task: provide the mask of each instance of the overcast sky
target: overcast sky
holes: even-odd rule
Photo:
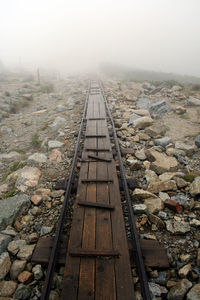
[[[101,62],[109,62],[127,65],[132,67],[158,71],[173,72],[200,76],[200,0],[80,0],[0,0],[0,58],[6,65],[11,63],[33,68],[42,67],[57,68],[61,70],[74,71],[95,67]]]

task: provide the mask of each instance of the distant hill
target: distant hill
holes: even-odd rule
[[[115,78],[124,79],[124,80],[145,81],[175,81],[179,82],[183,84],[200,84],[200,77],[191,76],[185,75],[181,75],[177,74],[160,72],[143,70],[125,67],[123,66],[111,64],[103,63],[100,66],[100,71],[108,75],[115,76]]]

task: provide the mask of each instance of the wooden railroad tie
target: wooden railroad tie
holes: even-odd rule
[[[109,204],[103,203],[94,202],[78,201],[77,204],[81,206],[91,207],[94,208],[92,207],[97,208],[108,209],[113,210],[114,208],[114,206]]]
[[[88,148],[84,149],[84,151],[88,151],[101,152],[110,152],[111,150],[110,149],[106,149],[100,148],[99,149],[95,148]]]
[[[84,183],[112,183],[113,181],[113,179],[82,179],[81,182]]]
[[[167,255],[166,250],[163,246],[159,245],[158,241],[152,240],[140,240],[141,249],[144,260],[145,266],[150,267],[155,267],[160,269],[169,268],[169,263]],[[41,264],[48,264],[50,255],[53,244],[54,237],[50,236],[51,237],[40,237],[34,250],[31,260],[31,262]],[[59,249],[58,265],[64,265],[66,260],[67,243],[67,237],[63,235],[61,241]],[[132,245],[131,239],[128,242],[130,254],[131,256],[132,266],[135,267],[135,251]]]
[[[87,120],[92,121],[105,120],[106,120],[106,118],[102,118],[98,117],[100,118],[84,118],[84,121],[89,121]]]
[[[105,250],[91,249],[93,250],[87,249],[72,249],[74,250],[69,250],[69,254],[70,256],[79,257],[86,257],[84,258],[93,257],[97,257],[101,256],[108,257],[110,256],[115,257],[119,257],[120,255],[120,253],[118,251],[114,250]]]
[[[98,156],[92,155],[88,155],[88,158],[92,158],[99,161],[106,162],[112,162],[112,160],[110,159],[103,158]]]
[[[104,135],[85,135],[86,138],[105,138],[108,136]]]

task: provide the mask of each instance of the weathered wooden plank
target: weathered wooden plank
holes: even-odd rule
[[[76,204],[84,206],[99,208],[104,209],[112,209],[110,210],[114,209],[114,206],[106,203],[98,203],[90,202],[82,201],[78,201],[78,203]]]
[[[95,259],[91,259],[87,258],[85,259],[81,258],[79,281],[78,300],[94,299],[94,295],[95,273]],[[96,216],[96,212],[95,208],[85,208],[84,223],[82,236],[82,246],[81,248],[85,249],[90,248],[95,249],[95,236]],[[92,184],[87,187],[86,202],[96,202],[96,184]],[[89,165],[88,175],[88,179],[96,177],[96,162],[90,162]],[[69,248],[73,250],[77,248]]]
[[[69,250],[69,252],[70,256],[77,257],[86,257],[84,258],[93,257],[103,256],[110,257],[119,257],[120,255],[120,253],[118,251],[114,250],[94,249],[72,249],[74,250]]]
[[[78,290],[79,280],[80,258],[77,257],[73,258],[69,256],[69,253],[67,253],[66,262],[64,273],[64,277],[62,287],[61,300],[65,300],[67,294],[69,299],[76,299],[77,294]],[[70,234],[69,245],[70,248],[78,248],[82,246],[82,234],[84,219],[84,207],[75,207],[73,217],[72,225]],[[76,200],[84,200],[85,198],[87,186],[83,185],[79,182]],[[88,164],[84,164],[81,168],[80,173],[81,178],[87,178],[88,174]]]
[[[113,246],[122,254],[119,260],[115,260],[115,266],[116,286],[117,290],[118,300],[122,300],[124,299],[131,300],[135,299],[130,262],[129,255],[128,247],[124,222],[122,209],[121,204],[119,188],[118,181],[115,165],[113,161],[108,167],[108,173],[113,176],[114,183],[110,185],[110,203],[116,206],[115,210],[111,212],[112,226],[113,242]]]
[[[116,300],[115,272],[115,261],[114,259],[107,261],[96,259],[96,273],[95,300]],[[112,228],[110,212],[103,210],[97,210],[96,229],[96,248],[102,248],[106,250],[113,248],[112,233]],[[97,184],[97,203],[104,203],[110,205],[109,198],[109,184]],[[104,162],[97,162],[97,178],[100,179],[104,178],[108,176],[108,172],[107,167],[108,163]],[[101,121],[97,124],[97,128],[98,134],[103,126],[106,133],[105,121]],[[98,139],[98,147],[104,147],[106,142],[105,139]],[[105,153],[104,156],[105,158],[109,158],[109,153]]]

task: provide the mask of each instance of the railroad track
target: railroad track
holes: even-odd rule
[[[62,286],[61,299],[78,300],[100,299],[115,300],[135,300],[127,238],[123,216],[116,166],[116,162],[113,157],[110,136],[108,129],[108,122],[112,128],[112,138],[114,141],[127,207],[132,246],[134,250],[134,255],[139,277],[143,299],[151,299],[140,243],[136,227],[135,219],[130,198],[118,141],[112,117],[101,82],[97,80],[90,80],[87,94],[73,161],[70,174],[67,185],[62,209],[51,251],[41,299],[45,300],[49,299],[52,281],[57,261],[59,260],[59,252],[65,217],[73,183],[78,160],[78,154],[80,150],[80,143],[84,134],[84,144],[82,153],[77,194],[74,206],[74,210],[70,236],[66,253],[64,276]]]

